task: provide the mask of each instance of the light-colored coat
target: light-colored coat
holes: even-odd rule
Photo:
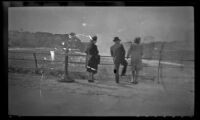
[[[128,51],[127,56],[127,57],[131,57],[131,62],[132,70],[141,70],[142,68],[142,60],[143,52],[143,48],[141,44],[131,44],[131,45]]]

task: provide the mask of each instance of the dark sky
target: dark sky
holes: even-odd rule
[[[112,40],[114,36],[118,36],[124,41],[129,41],[134,39],[135,37],[140,36],[143,38],[146,36],[153,36],[155,41],[166,41],[181,40],[190,39],[192,42],[194,38],[194,12],[193,7],[16,7],[12,8],[9,8],[9,30],[18,30],[23,29],[24,31],[37,32],[46,32],[63,34],[66,33],[74,32],[78,34],[94,35],[98,35],[98,44],[100,48],[100,51],[105,52],[105,47],[108,47],[113,44]],[[88,39],[82,37],[83,41]],[[151,42],[146,40],[145,42]]]

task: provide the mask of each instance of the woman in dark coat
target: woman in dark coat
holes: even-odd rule
[[[87,47],[86,52],[87,56],[86,57],[86,68],[89,73],[89,78],[88,82],[94,82],[94,74],[96,74],[98,69],[98,65],[100,62],[100,58],[98,49],[96,45],[95,45],[97,41],[97,36],[93,36],[95,37],[92,37],[92,39],[90,43]]]

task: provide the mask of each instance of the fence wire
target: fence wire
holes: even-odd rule
[[[39,65],[37,66],[41,67],[42,66],[46,68],[54,68],[54,66],[56,71],[56,67],[61,66],[61,67],[64,71],[64,58],[65,54],[63,53],[56,53],[56,58],[53,62],[50,58],[50,53],[48,52],[35,52],[27,51],[29,52],[19,51],[9,51],[9,55],[8,60],[10,61],[11,67],[14,63],[16,68],[17,66],[17,61],[20,61],[24,63],[25,64],[20,66],[20,67],[24,66],[31,66],[31,67],[29,68],[34,68],[34,65],[32,65],[32,67],[30,64],[25,62],[30,62],[33,64],[34,64],[34,60],[35,62],[33,55],[35,53],[37,61]],[[162,82],[162,79],[166,77],[177,78],[177,76],[173,77],[174,76],[169,76],[163,75],[166,73],[162,70],[167,68],[174,69],[172,68],[177,69],[179,68],[180,70],[189,69],[194,69],[194,67],[193,65],[185,66],[181,66],[165,65],[161,62],[168,60],[169,59],[165,59],[163,55],[167,50],[165,50],[165,44],[164,44],[160,47],[158,57],[160,58],[156,61],[158,61],[158,65],[153,66],[155,65],[144,64],[143,67],[149,70],[145,70],[150,72],[150,75],[155,76],[157,77],[157,81],[158,83]],[[81,64],[84,70],[85,61],[85,55],[73,54],[68,54],[69,58],[69,67],[73,68],[75,65],[75,68],[78,64],[79,68]],[[112,66],[113,64],[111,56],[101,56],[101,61],[100,66],[104,66],[104,68],[102,68],[103,71],[106,65],[107,66]],[[186,62],[192,64],[194,64],[194,60],[190,59],[182,59],[176,61]],[[144,56],[143,60],[152,60],[152,58],[146,58]],[[46,66],[45,64],[44,66],[44,57],[48,58],[45,61]],[[193,75],[190,79],[194,79]],[[128,66],[130,67],[131,65],[129,64]],[[157,72],[157,76],[156,74]]]

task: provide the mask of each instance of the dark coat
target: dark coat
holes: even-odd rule
[[[97,46],[93,43],[91,42],[87,47],[86,51],[85,51],[87,55],[86,58],[86,67],[88,72],[98,73],[97,72],[98,68],[98,64],[100,64],[100,59],[99,52]]]
[[[114,63],[120,63],[124,61],[125,59],[125,53],[126,55],[125,50],[122,44],[119,44],[115,43],[112,47],[111,45],[110,51],[112,58],[113,56]]]

